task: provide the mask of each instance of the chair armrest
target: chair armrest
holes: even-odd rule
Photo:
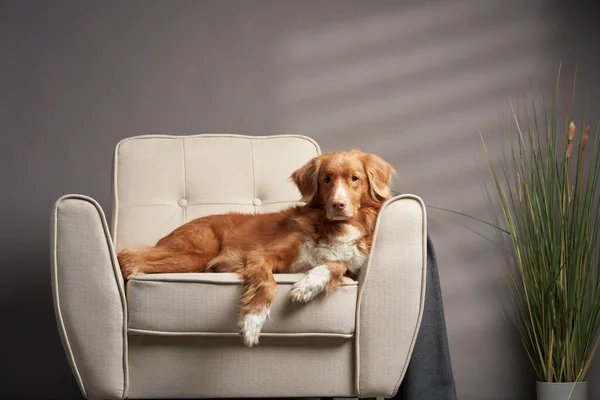
[[[126,327],[127,317],[124,286],[104,213],[98,203],[89,197],[78,195],[65,195],[55,203],[51,217],[51,280],[54,305],[58,328],[66,355],[82,394],[89,399],[124,399],[127,395],[128,378],[127,369],[127,342]]]
[[[367,266],[361,273],[359,280],[359,290],[357,310],[356,343],[356,389],[358,397],[393,397],[397,392],[406,371],[418,333],[424,305],[427,254],[427,237],[426,210],[423,202],[419,197],[412,195],[400,195],[388,200],[381,209],[377,220],[371,252]]]

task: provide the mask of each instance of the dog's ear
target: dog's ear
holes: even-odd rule
[[[395,175],[395,171],[392,166],[381,158],[373,154],[364,154],[363,159],[364,166],[368,179],[370,196],[377,201],[385,201],[391,197],[391,191],[390,186],[393,175]]]
[[[319,170],[321,163],[321,159],[317,157],[312,159],[305,164],[303,166],[292,173],[291,178],[294,182],[302,195],[301,201],[310,202],[317,195],[318,189],[318,182]]]

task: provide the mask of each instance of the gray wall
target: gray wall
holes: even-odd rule
[[[226,132],[253,134],[298,132],[314,137],[326,151],[358,147],[379,154],[399,170],[394,189],[421,195],[428,204],[469,212],[485,219],[492,218],[481,187],[486,177],[477,129],[481,129],[495,146],[506,101],[526,89],[529,77],[545,83],[551,82],[559,58],[564,58],[567,73],[575,62],[580,63],[580,81],[600,98],[596,52],[598,48],[597,9],[580,2],[556,2],[501,0],[418,1],[167,1],[125,2],[5,1],[0,3],[0,48],[1,218],[0,311],[3,341],[0,397],[75,398],[79,395],[61,348],[55,327],[49,284],[49,214],[54,201],[64,193],[83,193],[96,198],[110,215],[110,164],[113,147],[119,139],[136,134]],[[507,302],[501,260],[491,244],[470,230],[490,235],[481,225],[431,209],[429,217],[430,229],[438,255],[457,390],[461,399],[531,399],[534,377],[505,310]],[[597,361],[590,374],[591,398],[600,397],[600,369]]]

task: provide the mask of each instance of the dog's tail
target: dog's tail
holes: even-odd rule
[[[210,258],[201,251],[189,251],[175,250],[167,247],[156,246],[152,247],[147,247],[134,250],[120,250],[117,254],[117,258],[125,281],[139,274],[158,273],[175,273],[200,272],[204,270]]]
[[[150,248],[142,248],[144,249],[132,250],[119,250],[117,253],[117,259],[124,279],[127,280],[136,275],[140,272],[140,267],[145,264],[146,257],[150,252]]]

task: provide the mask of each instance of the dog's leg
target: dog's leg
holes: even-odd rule
[[[258,343],[261,330],[269,314],[270,307],[275,297],[277,291],[277,287],[272,272],[274,265],[274,260],[270,257],[259,251],[254,251],[249,253],[245,267],[240,271],[240,275],[245,287],[245,292],[242,298],[241,317],[239,324],[240,335],[244,344],[250,348]]]
[[[325,290],[329,295],[335,288],[343,283],[343,277],[347,268],[345,263],[341,261],[330,261],[325,264],[317,266],[309,271],[306,276],[295,284],[290,292],[290,297],[293,302],[308,302]]]

